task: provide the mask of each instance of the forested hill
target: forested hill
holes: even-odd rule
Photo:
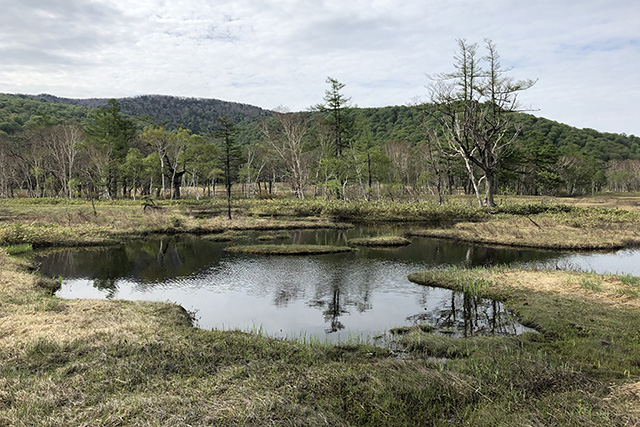
[[[567,154],[578,153],[592,157],[606,162],[610,160],[624,160],[629,159],[640,160],[640,136],[600,132],[596,130],[586,128],[580,129],[544,118],[538,117],[528,114],[518,114],[518,119],[524,131],[520,139],[526,142],[534,133],[541,135],[552,144],[556,146],[560,152]]]
[[[632,135],[605,133],[590,129],[580,129],[544,118],[522,113],[516,113],[517,120],[523,131],[519,139],[525,144],[531,139],[541,137],[558,148],[561,153],[572,154],[579,154],[604,161],[615,160],[640,159],[640,137]],[[355,119],[360,128],[369,130],[371,137],[375,142],[400,141],[417,142],[425,139],[422,114],[416,107],[402,106],[389,106],[391,107],[355,109]]]
[[[85,123],[91,109],[77,105],[70,105],[44,102],[36,97],[29,95],[0,94],[0,135],[5,134],[12,134],[22,130],[35,127],[46,122],[73,122]]]
[[[270,116],[271,112],[255,106],[212,99],[189,98],[153,95],[118,99],[124,112],[131,116],[144,118],[137,122],[141,127],[146,124],[166,124],[171,130],[181,126],[199,134],[209,134],[216,126],[216,118],[226,115],[234,122],[243,124],[245,143],[255,142],[258,134],[255,124],[257,120]],[[605,133],[590,129],[580,129],[550,120],[527,114],[517,114],[524,131],[520,139],[526,145],[527,141],[541,138],[553,145],[563,154],[577,154],[606,162],[612,160],[640,159],[640,138],[632,135]],[[0,133],[11,134],[26,128],[36,126],[45,118],[54,122],[76,121],[84,124],[93,109],[107,104],[108,99],[75,99],[61,98],[50,95],[20,95],[0,94]],[[390,141],[396,141],[416,143],[424,139],[421,113],[416,107],[402,106],[391,106],[376,108],[353,108],[353,116],[357,137],[370,139],[374,144],[383,144]]]
[[[164,124],[171,128],[183,127],[199,134],[207,134],[216,128],[215,118],[226,116],[233,122],[242,124],[253,122],[261,118],[270,116],[271,112],[255,106],[215,99],[195,98],[155,95],[144,95],[133,97],[116,99],[120,104],[123,112],[134,117],[150,118],[151,124]],[[74,105],[95,108],[107,105],[108,99],[104,98],[77,99],[61,98],[44,94],[36,96],[40,100],[51,103]]]

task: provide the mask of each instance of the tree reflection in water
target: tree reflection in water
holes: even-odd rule
[[[351,314],[349,308],[355,308],[359,314],[373,308],[370,301],[371,289],[375,284],[376,268],[365,269],[356,267],[357,263],[352,259],[352,264],[348,266],[337,264],[333,262],[323,264],[324,274],[328,281],[317,285],[315,297],[307,305],[311,307],[321,308],[324,319],[328,326],[324,332],[328,334],[338,332],[346,328],[340,317]],[[340,258],[339,254],[336,259]]]
[[[298,300],[303,297],[304,293],[304,286],[300,283],[296,283],[292,281],[286,280],[281,282],[279,287],[274,293],[274,305],[279,308],[284,308],[292,301]]]
[[[345,328],[344,324],[339,320],[340,316],[350,313],[342,306],[347,304],[341,300],[341,282],[339,281],[333,280],[330,287],[330,292],[326,295],[316,295],[315,299],[309,302],[309,306],[314,307],[324,308],[323,313],[325,321],[330,326],[325,329],[325,333],[335,333]]]
[[[93,286],[97,289],[105,292],[105,297],[108,299],[112,299],[115,295],[118,289],[118,284],[117,286],[118,278],[96,278],[93,282]]]
[[[407,317],[408,321],[414,324],[429,324],[435,327],[437,332],[463,337],[468,337],[476,335],[514,335],[526,329],[518,323],[513,315],[500,303],[494,300],[485,299],[466,293],[459,293],[453,292],[448,303],[442,302],[433,310]]]

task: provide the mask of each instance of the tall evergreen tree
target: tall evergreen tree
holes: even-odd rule
[[[219,140],[222,156],[225,183],[227,202],[227,215],[229,220],[232,220],[231,209],[231,190],[233,177],[237,172],[237,168],[241,158],[242,154],[241,148],[236,141],[236,136],[238,132],[236,125],[225,116],[217,119],[218,123],[218,129],[213,133]]]
[[[315,105],[312,109],[325,113],[325,120],[331,129],[336,157],[342,157],[343,152],[350,142],[348,140],[351,135],[353,124],[350,108],[350,97],[346,97],[341,91],[346,85],[333,78],[328,77],[326,81],[331,87],[325,91],[323,99],[324,103]]]
[[[351,99],[347,97],[341,92],[346,85],[333,78],[328,77],[326,81],[331,87],[325,91],[323,99],[324,103],[318,104],[313,107],[314,110],[324,113],[323,123],[328,129],[333,147],[334,157],[332,158],[323,159],[328,171],[333,177],[332,182],[338,198],[345,198],[345,191],[349,175],[352,171],[352,166],[345,157],[345,153],[350,146],[354,131],[354,120],[351,107]]]
[[[120,104],[114,99],[110,99],[107,106],[100,107],[93,111],[86,129],[92,143],[99,149],[104,152],[108,161],[105,169],[108,191],[111,197],[117,197],[118,187],[118,183],[122,183],[127,182],[122,177],[122,172],[120,167],[125,161],[131,142],[136,135],[136,129],[132,120],[124,116],[121,110]],[[126,192],[126,188],[123,188],[123,192]]]

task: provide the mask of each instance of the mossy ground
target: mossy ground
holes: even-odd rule
[[[286,240],[291,238],[291,234],[289,232],[283,231],[285,232],[277,232],[265,234],[258,236],[257,239],[259,241],[267,241],[282,240]]]
[[[248,239],[248,235],[244,232],[235,230],[228,230],[221,233],[203,235],[202,238],[212,241],[217,242],[231,242]]]

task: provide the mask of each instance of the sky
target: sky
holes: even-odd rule
[[[459,38],[478,45],[483,56],[485,39],[493,40],[503,65],[514,79],[537,79],[535,86],[519,95],[520,102],[530,113],[581,128],[640,135],[640,2],[636,0],[421,0],[0,0],[0,93],[47,94],[72,98],[123,97],[150,94],[222,99],[271,109],[282,106],[298,112],[321,102],[330,76],[345,84],[343,91],[357,107],[378,107],[428,101],[429,76],[452,71]]]

